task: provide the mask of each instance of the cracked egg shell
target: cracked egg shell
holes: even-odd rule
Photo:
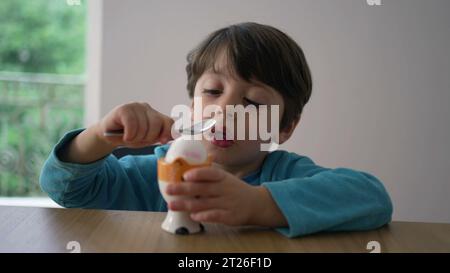
[[[194,140],[190,138],[192,137],[186,136],[187,137],[182,136],[175,140],[170,146],[165,156],[165,161],[168,163],[172,163],[178,158],[182,158],[192,165],[201,164],[207,161],[208,156],[207,155],[207,151],[201,140]]]

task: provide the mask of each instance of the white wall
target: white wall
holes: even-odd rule
[[[291,35],[303,48],[311,67],[314,81],[313,97],[305,110],[300,128],[284,148],[311,157],[319,164],[331,167],[343,166],[369,171],[383,180],[394,202],[394,220],[450,222],[450,180],[448,174],[450,159],[450,79],[450,0],[382,0],[383,5],[378,7],[368,6],[365,0],[314,0],[270,1],[266,0],[200,1],[131,1],[109,0],[90,4],[89,78],[87,123],[91,123],[117,104],[135,100],[146,100],[157,109],[168,114],[174,104],[187,103],[185,64],[186,53],[211,31],[229,24],[245,21],[255,21],[275,26]]]

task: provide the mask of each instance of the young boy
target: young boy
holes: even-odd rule
[[[222,140],[218,139],[202,140],[215,163],[212,167],[198,168],[185,173],[183,183],[174,184],[167,187],[167,194],[197,197],[166,204],[158,190],[156,161],[168,150],[168,145],[157,146],[155,155],[137,156],[127,156],[119,160],[110,153],[118,146],[141,147],[171,140],[172,118],[153,110],[147,103],[129,103],[115,108],[98,123],[86,129],[75,130],[66,134],[55,147],[44,165],[40,179],[41,188],[56,202],[65,207],[130,210],[166,211],[168,206],[173,210],[189,211],[195,221],[220,223],[231,225],[256,225],[274,228],[286,236],[293,237],[321,231],[343,231],[375,229],[391,221],[392,207],[390,199],[382,184],[371,174],[344,168],[331,169],[318,166],[309,158],[284,151],[267,152],[260,149],[261,140]],[[310,71],[301,48],[287,35],[272,27],[255,23],[242,23],[218,30],[211,34],[188,55],[187,74],[188,80],[187,87],[190,98],[201,97],[202,106],[217,105],[224,109],[228,105],[279,105],[279,144],[288,140],[299,122],[303,108],[310,98],[312,87]],[[124,129],[124,137],[104,137],[104,131]],[[217,131],[226,134],[227,129],[217,127]]]

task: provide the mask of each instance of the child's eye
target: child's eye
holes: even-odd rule
[[[222,92],[221,90],[215,89],[204,89],[202,92],[202,93],[210,95],[217,96],[221,94]]]
[[[258,107],[262,105],[261,103],[258,103],[247,98],[244,98],[244,99],[247,103],[248,104],[254,105],[254,106]]]

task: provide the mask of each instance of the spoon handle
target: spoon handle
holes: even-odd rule
[[[215,120],[211,119],[207,120],[204,120],[198,123],[193,125],[189,128],[180,128],[177,133],[184,134],[193,135],[202,133],[210,128],[216,124]],[[104,132],[103,135],[107,137],[111,137],[122,136],[124,135],[124,130],[122,129],[118,129],[120,130],[113,130]],[[201,127],[199,129],[199,123]],[[206,126],[203,124],[207,124]]]

